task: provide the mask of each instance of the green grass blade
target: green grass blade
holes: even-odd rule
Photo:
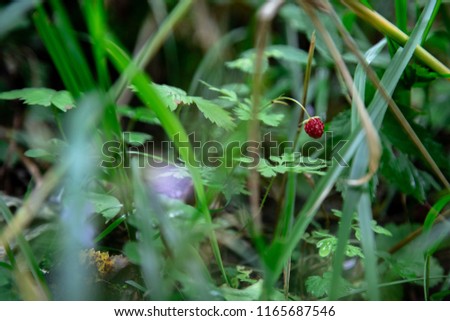
[[[59,40],[56,32],[49,23],[49,19],[42,6],[38,6],[37,11],[33,16],[36,27],[54,63],[65,86],[75,97],[79,97],[81,94],[81,89],[78,84],[77,80],[72,72],[68,58]]]
[[[330,285],[330,300],[336,299],[339,292],[342,268],[345,257],[346,247],[351,230],[351,225],[353,214],[358,209],[359,216],[363,218],[361,224],[363,249],[365,254],[366,279],[368,286],[369,299],[374,300],[379,300],[379,292],[377,286],[377,269],[376,264],[373,232],[370,227],[370,222],[372,219],[370,204],[370,200],[367,189],[367,183],[362,187],[354,187],[350,186],[348,191],[344,198],[343,212],[338,234],[338,243],[333,262],[333,274],[332,281]],[[369,163],[368,154],[367,142],[363,141],[357,152],[352,164],[350,179],[355,179],[364,175]],[[365,99],[366,75],[362,66],[359,64],[355,73],[355,85],[362,101],[366,100]],[[367,51],[365,58],[368,64],[372,62],[384,47],[387,41],[383,40]],[[360,121],[354,100],[352,103],[352,131],[356,130],[359,126]]]
[[[273,271],[265,281],[265,288],[270,289],[275,283],[282,270],[284,264],[289,256],[297,245],[314,216],[317,210],[330,191],[344,169],[341,165],[334,163],[328,170],[326,175],[322,177],[315,189],[305,204],[293,226],[292,231],[288,239],[283,241],[277,240],[273,242],[267,251],[265,261],[267,268]],[[428,20],[431,16],[437,1],[435,0],[428,3],[405,47],[398,50],[383,76],[381,82],[389,94],[392,94],[403,72],[414,53],[415,48],[420,44]],[[378,129],[381,125],[387,106],[381,94],[377,92],[369,107],[369,111],[372,119]],[[364,138],[364,133],[360,130],[352,133],[347,144],[342,151],[342,159],[348,163],[354,154]]]
[[[50,2],[56,18],[54,19],[55,31],[58,40],[58,44],[65,53],[65,58],[70,63],[71,71],[76,78],[79,87],[81,91],[86,92],[94,88],[94,79],[90,71],[90,67],[82,50],[73,28],[66,10],[59,0],[51,0]]]
[[[150,108],[155,112],[169,138],[174,142],[178,149],[180,156],[190,171],[196,195],[197,202],[199,210],[204,216],[207,222],[211,225],[212,219],[209,210],[201,177],[200,172],[196,165],[194,154],[187,135],[183,127],[178,119],[164,104],[156,91],[151,85],[150,79],[144,73],[140,72],[123,50],[112,41],[106,41],[107,51],[112,61],[120,72],[125,72],[127,77],[136,88],[140,99]],[[209,236],[213,252],[217,263],[224,279],[229,282],[223,264],[217,239],[212,227],[210,226]]]
[[[397,27],[402,31],[407,34],[408,10],[408,5],[407,7],[408,1],[406,0],[395,0],[395,10]]]
[[[332,268],[333,266],[330,288],[330,292],[329,296],[330,300],[336,300],[339,292],[339,288],[341,288],[340,280],[346,253],[346,249],[351,231],[351,225],[353,217],[361,198],[362,194],[360,191],[360,187],[355,187],[351,186],[346,192],[344,196],[344,203],[337,236],[338,241],[336,249],[334,254]],[[353,166],[350,178],[360,177],[365,173],[368,163],[368,151],[363,142],[361,146],[364,147],[359,149],[354,160],[355,161],[358,156],[363,158],[358,162],[357,166]]]
[[[431,256],[430,254],[426,254],[425,256],[424,269],[424,278],[423,282],[424,294],[424,300],[427,301],[429,300],[429,294],[430,274],[430,266]]]
[[[426,233],[430,231],[436,220],[439,214],[445,206],[449,203],[450,203],[450,194],[445,194],[447,195],[442,196],[433,206],[428,213],[425,219],[423,226],[423,232]]]
[[[367,77],[362,66],[359,63],[355,71],[354,82],[356,87],[361,96],[362,100],[364,101]],[[368,65],[372,64],[371,63],[386,45],[386,39],[383,39],[377,44],[371,48],[366,52],[365,57]],[[351,120],[351,132],[357,129],[359,122],[359,118],[357,113],[357,109],[354,102],[352,102],[352,106],[351,113],[352,111]]]
[[[105,90],[110,86],[110,80],[107,65],[107,60],[105,48],[103,42],[107,34],[106,23],[106,13],[105,13],[103,1],[94,0],[90,1],[83,1],[83,7],[92,43],[92,48],[95,60],[98,80],[101,87]]]
[[[96,244],[98,243],[108,235],[116,228],[126,220],[126,217],[122,216],[117,219],[113,221],[110,225],[108,225],[106,229],[105,229],[94,239],[94,243]]]
[[[159,28],[158,32],[145,44],[138,54],[136,58],[136,65],[140,68],[144,67],[153,57],[163,44],[172,31],[176,24],[180,22],[183,17],[187,14],[192,5],[194,1],[192,0],[181,0],[168,16],[163,22]]]
[[[36,283],[47,296],[48,298],[50,295],[50,293],[46,283],[45,277],[41,270],[37,261],[29,244],[21,232],[16,236],[18,246],[23,254],[26,262]],[[5,202],[1,196],[0,199],[0,211],[6,222],[9,224],[13,221],[13,215]]]
[[[294,218],[295,205],[297,181],[297,175],[294,173],[288,173],[286,187],[286,196],[284,199],[285,204],[277,227],[278,232],[276,236],[278,238],[284,239],[289,234]],[[285,276],[284,292],[285,298],[288,298],[289,292],[290,275],[291,259],[289,258],[285,265],[284,278]]]
[[[435,6],[432,14],[427,24],[427,26],[425,30],[424,35],[422,39],[422,43],[424,43],[426,40],[433,24],[437,16],[442,0],[438,0]],[[449,76],[448,74],[447,77]]]
[[[52,5],[58,17],[58,29],[50,24],[50,20],[42,6],[38,6],[37,11],[34,16],[35,23],[41,37],[67,89],[76,97],[77,97],[95,87],[93,77],[89,70],[89,67],[85,57],[82,52],[65,10],[61,5],[60,1],[53,0]],[[114,107],[111,103],[107,103],[102,121],[102,126],[106,139],[121,138],[121,128]],[[99,42],[97,51],[104,53],[104,45]],[[107,83],[106,71],[104,71],[103,82]],[[107,28],[103,25],[101,31]]]
[[[361,231],[361,242],[364,255],[365,278],[368,290],[368,298],[375,301],[380,300],[380,296],[378,284],[379,280],[378,266],[376,252],[375,236],[371,226],[372,218],[372,212],[370,196],[367,190],[362,195],[358,207],[359,223]]]
[[[216,82],[215,80],[217,76],[216,73],[212,73],[209,71],[213,68],[218,68],[217,62],[223,59],[223,53],[227,50],[225,49],[233,44],[243,40],[245,37],[245,29],[241,28],[231,31],[227,34],[223,35],[218,42],[213,45],[207,52],[198,66],[192,78],[188,91],[187,91],[189,95],[194,95],[196,92],[202,80],[206,82],[211,84]]]
[[[169,36],[175,26],[189,10],[194,0],[181,0],[164,21],[154,36],[147,41],[139,52],[136,57],[133,58],[133,62],[137,67],[139,69],[143,69],[158,51],[167,37]],[[121,77],[114,86],[113,99],[116,100],[120,97],[126,88],[128,82],[126,77]]]
[[[443,209],[446,205],[450,203],[450,193],[440,198],[436,203],[430,210],[427,215],[423,225],[423,233],[428,234],[428,238],[431,238],[431,231],[434,224],[439,214]],[[438,247],[440,243],[439,241],[435,242],[430,242],[430,247],[426,251],[425,255],[424,270],[424,278],[423,283],[425,301],[429,299],[430,270],[430,263],[431,257],[434,253]]]

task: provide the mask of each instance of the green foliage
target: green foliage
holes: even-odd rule
[[[75,107],[74,100],[71,94],[67,91],[56,91],[52,89],[44,88],[24,88],[26,89],[14,90],[7,92],[0,93],[0,99],[11,100],[19,99],[23,101],[28,105],[37,105],[46,107],[53,106],[62,111],[65,112]]]
[[[264,54],[263,71],[267,71],[268,67],[268,59],[272,58],[290,63],[294,63],[304,65],[306,65],[308,56],[307,53],[301,50],[294,47],[283,45],[272,45],[265,48]],[[241,71],[246,73],[253,74],[254,72],[254,63],[256,55],[254,48],[241,54],[241,58],[231,61],[225,63],[228,68],[241,70]]]
[[[221,93],[220,94],[219,98],[224,106],[231,103],[234,112],[237,118],[244,121],[247,121],[251,119],[251,100],[247,98],[240,99],[237,92],[232,89],[228,88],[219,88],[215,87],[203,82],[210,90]],[[269,126],[275,127],[280,125],[284,118],[284,114],[273,112],[273,103],[269,102],[264,104],[259,108],[258,119],[263,123]]]
[[[196,97],[193,99],[199,110],[201,111],[205,118],[209,119],[213,123],[222,128],[226,130],[231,130],[235,127],[235,123],[234,123],[232,118],[227,111],[222,108],[218,105],[212,102],[207,100],[200,97]]]
[[[423,226],[425,232],[430,232],[438,216],[442,210],[446,205],[450,203],[450,195],[448,194],[443,196],[438,200],[438,201],[430,210],[425,219]]]
[[[224,285],[221,288],[222,296],[223,294],[225,300],[230,301],[254,301],[258,300],[261,296],[263,292],[263,280],[258,280],[257,282],[243,289],[235,289]],[[275,291],[270,298],[271,300],[275,300],[279,301],[285,299],[282,293],[278,291]]]
[[[283,153],[281,157],[273,155],[274,156],[270,156],[270,160],[273,164],[273,165],[268,161],[261,158],[257,166],[257,170],[261,173],[262,176],[270,178],[270,177],[274,177],[278,174],[284,174],[289,172],[298,173],[305,173],[312,174],[323,175],[322,169],[326,167],[325,161],[318,159],[312,161],[302,157],[300,155],[291,153]],[[254,159],[242,157],[244,158],[238,158],[237,160],[244,163],[252,163]]]
[[[65,90],[30,88],[0,92],[0,100],[21,100],[27,105],[49,107],[53,114],[41,108],[1,109],[0,135],[1,189],[21,198],[0,194],[0,299],[29,299],[29,295],[17,279],[20,271],[30,271],[32,281],[24,281],[29,288],[38,288],[43,296],[32,299],[91,299],[105,299],[112,288],[118,288],[122,299],[179,300],[254,300],[317,299],[404,299],[421,287],[404,287],[405,283],[421,285],[426,299],[443,299],[449,292],[442,282],[445,269],[434,254],[439,248],[448,249],[448,226],[436,218],[447,209],[450,198],[442,189],[450,172],[447,140],[449,87],[446,75],[436,74],[430,60],[416,55],[421,42],[441,59],[448,57],[448,21],[436,18],[441,1],[429,0],[419,21],[412,21],[407,1],[395,0],[397,26],[403,31],[413,28],[406,45],[390,44],[390,53],[385,48],[386,40],[373,45],[374,33],[350,10],[332,2],[338,17],[336,22],[325,12],[316,12],[355,80],[356,87],[382,140],[383,153],[377,177],[362,186],[348,186],[348,179],[362,177],[367,171],[369,147],[352,99],[357,95],[345,88],[322,35],[304,9],[293,1],[282,5],[267,36],[252,24],[229,32],[223,29],[234,17],[228,3],[205,2],[205,10],[214,13],[212,20],[198,11],[194,20],[185,18],[193,0],[149,2],[151,19],[159,27],[142,43],[129,36],[124,47],[114,35],[114,26],[123,26],[124,34],[137,34],[142,17],[129,17],[137,24],[132,28],[117,12],[117,4],[85,0],[78,11],[60,0],[45,3],[12,3],[0,8],[0,38],[12,43],[1,43],[6,76],[0,75],[0,86],[7,88],[34,86],[52,87],[51,80],[60,79]],[[225,150],[229,143],[246,143],[253,124],[253,105],[257,99],[258,136],[297,144],[293,149],[256,155],[234,150],[219,157],[220,164],[197,165],[205,156],[197,150],[197,142],[217,142]],[[105,257],[120,257],[124,266],[118,277],[93,281],[79,256],[94,244]],[[329,135],[316,142],[299,130],[300,110],[272,103],[276,96],[304,98],[308,113],[322,117]],[[337,27],[341,21],[368,62],[382,78],[383,87],[399,108],[396,119],[390,115],[380,89],[367,80],[367,74],[354,53],[348,50]],[[262,55],[264,75],[259,93],[252,84],[256,54],[254,39],[268,39]],[[302,82],[308,61],[307,46],[314,30],[317,38],[309,84]],[[176,170],[159,168],[157,176],[149,164],[139,167],[141,159],[187,166]],[[98,167],[98,161],[115,154],[132,166]],[[168,198],[162,190],[176,193],[182,184],[188,186],[185,199]],[[202,18],[215,29],[206,36],[196,31]],[[144,147],[168,139],[176,143],[149,151]],[[418,203],[434,203],[424,222]],[[324,148],[306,155],[310,143],[325,144]],[[260,3],[245,1],[239,5],[254,11]],[[249,195],[261,194],[256,206],[249,206]],[[151,72],[162,84],[154,84],[143,70]],[[126,52],[126,48],[144,48],[131,57]],[[149,10],[136,3],[132,7],[141,14]],[[407,124],[417,137],[400,129]],[[338,154],[348,167],[333,161]],[[24,14],[31,9],[34,26]],[[393,222],[413,221],[421,224],[389,224]],[[227,15],[213,11],[226,6]],[[263,223],[259,227],[253,224],[254,216]],[[103,249],[124,254],[110,256]],[[334,148],[339,141],[345,141],[342,149]],[[207,80],[204,87],[198,87],[199,79]],[[440,170],[428,169],[434,161]],[[234,22],[244,25],[243,15]],[[401,205],[407,214],[395,212]],[[49,54],[42,54],[41,42]],[[308,97],[299,97],[304,88]],[[8,35],[9,30],[24,29]],[[174,30],[179,22],[183,30]],[[191,140],[195,132],[195,150]]]
[[[96,213],[100,214],[107,220],[111,219],[119,213],[123,206],[118,199],[113,196],[102,193],[97,193],[91,192],[87,194],[87,198],[93,205]]]
[[[337,237],[331,234],[327,231],[313,231],[311,236],[306,239],[310,243],[316,244],[316,246],[319,250],[319,255],[322,257],[326,257],[332,255],[336,250],[338,241]],[[351,257],[357,256],[361,258],[365,258],[360,247],[347,243],[345,251],[346,256]],[[351,227],[354,232],[355,237],[357,241],[361,241],[361,229],[359,226],[359,219],[357,214],[355,213],[352,218],[353,223]],[[371,224],[372,231],[377,234],[389,236],[393,236],[391,232],[383,227],[378,225],[376,221],[372,219]],[[334,215],[338,217],[342,217],[342,212],[337,210],[333,210]]]
[[[234,196],[244,195],[248,195],[249,193],[246,187],[246,178],[244,173],[234,170],[234,174],[232,173],[233,169],[232,170],[222,167],[212,168],[214,167],[203,167],[202,170],[202,176],[204,183],[207,187],[211,189],[219,192],[223,194],[228,204]]]
[[[127,117],[136,122],[146,123],[147,124],[154,125],[158,125],[162,124],[160,122],[153,111],[147,108],[143,107],[137,107],[133,108],[128,106],[120,106],[117,110],[117,111],[119,115]]]
[[[391,255],[383,254],[386,260],[386,273],[390,278],[394,277],[410,280],[419,285],[423,283],[424,274],[425,254],[433,243],[430,243],[427,239],[427,235],[421,235],[397,252]],[[402,240],[419,227],[418,225],[405,224],[401,225],[388,224],[385,228],[393,235],[389,237],[382,235],[377,236],[377,241],[380,251],[386,251]],[[435,258],[431,258],[430,263],[430,286],[434,286],[440,282],[439,277],[443,276],[443,269],[439,263]]]
[[[180,104],[189,105],[194,103],[193,98],[187,95],[187,93],[183,90],[172,86],[164,85],[152,84],[152,87],[156,89],[160,95],[162,99],[164,104],[166,104],[168,108],[172,111],[176,110]]]
[[[405,154],[400,152],[394,153],[393,150],[386,146],[383,150],[381,172],[386,179],[400,190],[406,194],[414,196],[417,199],[422,202],[426,199],[426,192],[431,182],[433,182],[432,178],[425,172],[418,170],[412,163]]]
[[[162,99],[164,104],[172,111],[175,111],[179,106],[195,104],[200,112],[209,120],[216,125],[227,130],[231,130],[236,126],[228,111],[225,110],[220,106],[213,102],[200,97],[189,96],[184,90],[172,86],[164,85],[152,84],[152,87],[156,89]]]
[[[254,279],[250,276],[253,272],[253,270],[248,268],[244,266],[239,266],[239,265],[234,269],[233,270],[229,269],[227,270],[229,274],[231,283],[231,286],[236,289],[249,284],[253,284],[257,282],[258,281]]]
[[[46,161],[50,162],[54,162],[57,160],[67,152],[69,146],[65,141],[55,138],[53,138],[45,142],[42,142],[42,146],[37,148],[30,149],[25,152],[25,156],[32,158],[39,158]]]
[[[316,298],[322,298],[328,295],[329,290],[331,281],[333,276],[331,272],[327,271],[321,276],[310,276],[305,282],[306,289],[309,294]],[[348,295],[352,289],[351,284],[341,277],[340,279],[338,295],[343,296]]]
[[[297,6],[291,3],[289,3],[281,8],[280,13],[281,16],[286,22],[290,27],[303,33],[310,39],[312,30],[315,30],[315,28],[307,14]],[[337,46],[342,53],[343,46],[343,42],[336,28],[328,17],[321,20],[323,21],[334,42]],[[327,60],[327,62],[332,62],[329,52],[323,40],[320,35],[318,35],[316,45],[317,50],[323,58]]]

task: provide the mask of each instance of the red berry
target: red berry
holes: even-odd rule
[[[308,135],[313,138],[319,138],[323,135],[324,129],[324,125],[322,121],[321,121],[319,117],[313,117],[309,119],[308,119],[304,127],[305,130]]]

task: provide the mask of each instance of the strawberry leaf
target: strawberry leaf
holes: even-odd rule
[[[60,110],[64,112],[74,107],[74,99],[68,91],[56,91],[52,89],[44,88],[23,88],[25,89],[14,90],[6,92],[0,93],[0,99],[11,100],[17,99],[22,100],[25,104],[30,105],[37,105],[47,107],[54,106]]]
[[[212,102],[207,100],[200,97],[192,97],[193,103],[194,101],[200,111],[205,117],[218,126],[226,130],[230,130],[234,128],[235,124],[230,114],[220,106]]]

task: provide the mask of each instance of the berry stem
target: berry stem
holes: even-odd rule
[[[291,101],[295,103],[301,107],[308,117],[308,118],[312,118],[311,117],[305,107],[299,102],[297,100],[290,97],[286,97],[282,96],[273,100],[273,101],[271,102],[285,105],[289,105],[287,103],[282,100],[287,100]]]

